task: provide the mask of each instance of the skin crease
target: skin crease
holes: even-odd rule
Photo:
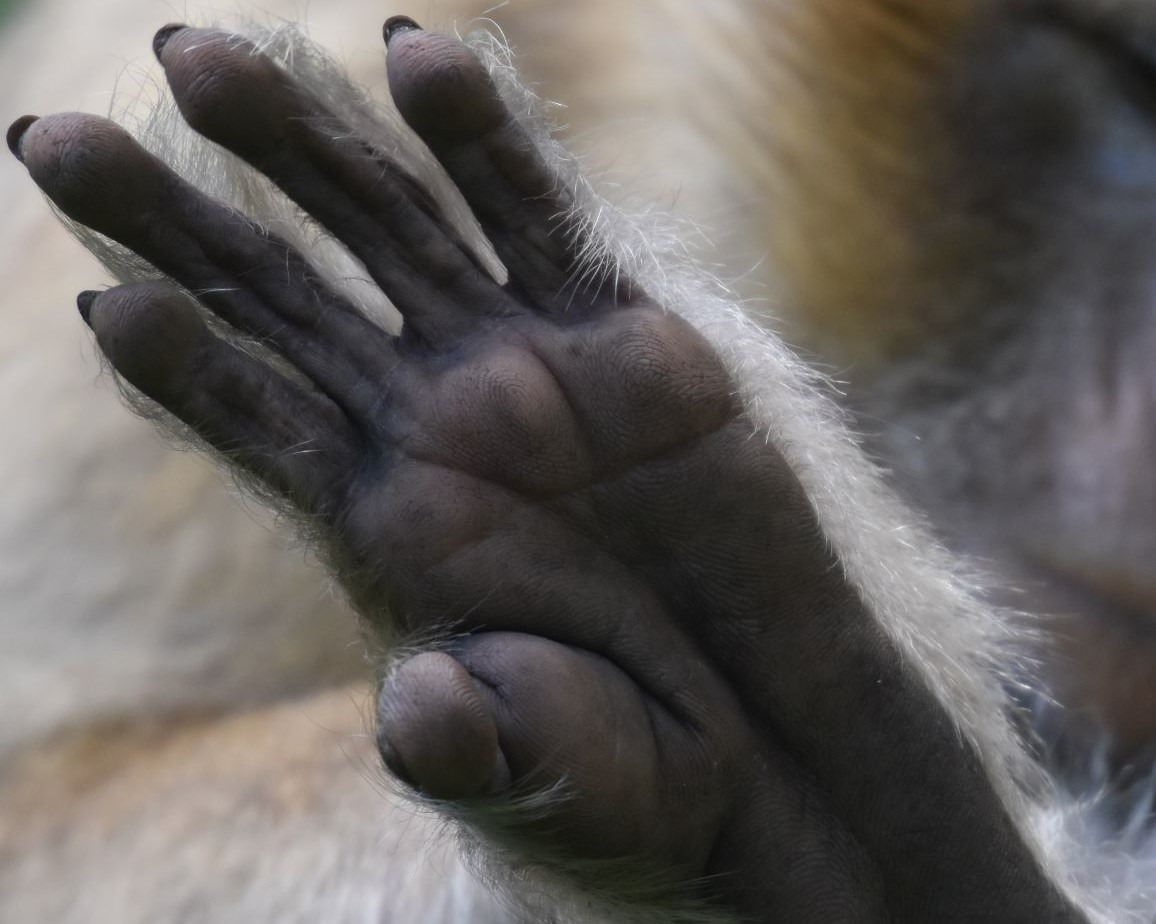
[[[438,708],[443,710],[442,713],[445,717],[446,722],[454,723],[460,716],[454,713],[453,704],[458,701],[458,697],[454,695],[444,697],[444,700],[436,700],[442,704]],[[424,751],[417,749],[423,753],[436,753],[437,749],[438,741],[445,741],[453,739],[455,734],[459,734],[461,729],[472,729],[478,731],[476,725],[472,723],[454,725],[454,733],[448,732],[437,740],[430,742],[429,751]],[[483,777],[485,773],[481,773],[474,776],[470,776],[466,783],[455,783],[452,785],[460,785],[469,790],[470,786],[483,785],[476,782],[477,777]],[[428,667],[428,671],[433,674],[438,674],[445,666],[444,661],[437,661]],[[1139,730],[1134,737],[1139,740],[1143,740],[1144,728],[1138,719]],[[425,671],[425,665],[420,663],[416,666],[415,670],[418,675],[422,675]],[[476,704],[468,695],[466,698],[470,703],[466,711],[473,711]],[[407,697],[407,689],[412,689],[412,687],[407,687],[397,694],[405,701]],[[1090,644],[1097,652],[1103,650],[1103,646],[1095,641]],[[487,738],[487,733],[483,730],[477,737],[483,740]],[[1056,582],[1052,585],[1058,587],[1062,590],[1063,582]],[[411,759],[420,762],[420,753],[416,756]],[[1113,668],[1109,667],[1105,673],[1105,675],[1109,674]],[[410,695],[408,700],[414,700],[415,696]],[[451,680],[456,676],[451,670]],[[1095,574],[1091,576],[1097,579],[1098,575]],[[865,315],[870,316],[870,312],[868,310]],[[446,685],[452,687],[452,682]],[[388,741],[384,743],[388,748]],[[1139,658],[1139,650],[1136,654]],[[437,760],[432,763],[438,764]],[[1127,584],[1121,581],[1120,584]],[[420,723],[409,723],[412,724],[422,724]],[[417,668],[422,668],[422,670],[417,670]],[[1051,579],[1050,575],[1047,579]]]
[[[558,805],[548,827],[556,846],[585,859],[646,858],[674,882],[707,877],[708,899],[760,919],[1082,921],[1036,866],[967,745],[840,576],[803,491],[777,452],[755,439],[722,364],[696,333],[631,285],[606,283],[563,298],[581,244],[560,237],[550,219],[563,205],[472,55],[453,41],[401,25],[391,31],[390,80],[397,106],[457,182],[510,273],[506,287],[492,282],[413,181],[355,138],[272,66],[226,36],[186,29],[161,31],[156,48],[183,114],[193,127],[249,160],[348,245],[401,310],[406,324],[396,340],[365,322],[274,236],[243,223],[187,186],[106,121],[70,114],[14,123],[8,144],[64,212],[127,245],[191,290],[223,321],[269,342],[312,383],[292,381],[213,336],[176,291],[148,283],[82,296],[79,308],[119,372],[302,510],[325,523],[350,565],[345,576],[371,622],[388,609],[406,632],[455,632],[444,652],[415,656],[382,690],[378,735],[387,763],[414,785],[444,799],[500,798],[513,786],[568,782],[576,796]],[[461,766],[447,773],[441,763],[463,736],[476,742]]]

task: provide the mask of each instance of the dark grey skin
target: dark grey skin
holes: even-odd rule
[[[172,26],[158,33],[156,49],[183,113],[193,127],[261,170],[355,253],[406,318],[396,339],[364,319],[280,240],[190,188],[110,122],[76,113],[17,121],[8,142],[38,184],[71,217],[125,244],[187,289],[224,322],[271,345],[302,375],[288,378],[216,336],[177,289],[154,282],[81,295],[80,310],[112,365],[130,382],[327,530],[345,562],[352,594],[378,629],[454,640],[402,663],[381,691],[378,734],[387,767],[426,796],[449,801],[493,800],[566,781],[568,795],[525,832],[551,851],[579,859],[637,862],[752,920],[772,922],[1083,922],[1035,862],[994,793],[977,756],[841,575],[794,473],[754,432],[724,366],[699,334],[627,282],[566,292],[580,244],[557,233],[556,214],[567,205],[473,55],[454,41],[393,20],[387,29],[390,86],[400,110],[457,183],[510,274],[499,286],[471,255],[421,187],[339,125],[271,63],[220,34]]]

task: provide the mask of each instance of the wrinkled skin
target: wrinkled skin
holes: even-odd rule
[[[601,284],[573,285],[581,243],[558,232],[557,214],[568,206],[476,61],[460,44],[396,21],[388,30],[390,86],[401,111],[457,183],[510,274],[507,285],[494,282],[415,181],[354,137],[270,63],[218,33],[175,27],[160,31],[155,46],[182,111],[192,126],[260,169],[356,254],[406,318],[396,339],[363,318],[275,236],[200,195],[109,122],[74,113],[16,122],[8,140],[35,180],[67,214],[127,245],[193,293],[224,322],[271,345],[302,375],[288,378],[212,333],[185,296],[165,283],[138,284],[80,296],[79,305],[106,356],[123,376],[328,530],[349,565],[351,591],[381,630],[450,640],[400,663],[380,692],[378,738],[387,767],[425,795],[448,801],[494,800],[563,783],[566,796],[526,827],[526,837],[581,860],[641,861],[672,883],[696,882],[707,899],[765,921],[1080,921],[1035,864],[991,789],[978,759],[843,578],[798,481],[745,415],[725,366],[696,332],[613,272]]]

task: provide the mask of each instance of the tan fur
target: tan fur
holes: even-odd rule
[[[95,352],[72,307],[76,292],[102,283],[107,276],[53,218],[18,163],[0,157],[0,280],[0,423],[5,435],[0,465],[0,713],[0,920],[17,924],[163,924],[167,922],[391,922],[417,924],[504,919],[489,898],[466,879],[450,848],[433,846],[431,825],[378,786],[382,773],[366,739],[365,690],[343,684],[368,672],[354,623],[317,568],[200,456],[172,451],[145,423],[126,413],[110,383],[100,380]],[[158,74],[149,49],[154,30],[180,12],[142,0],[46,0],[20,9],[0,35],[0,119],[67,109],[108,113],[114,87],[125,93]],[[314,36],[343,55],[354,78],[385,93],[380,23],[388,13],[409,13],[432,27],[469,26],[489,2],[398,2],[388,9],[360,0],[314,4],[307,16]],[[605,48],[595,19],[583,20],[587,31],[574,53],[591,61],[617,61],[624,102],[594,81],[584,99],[600,99],[579,127],[646,117],[654,74],[627,64],[643,21],[613,49]],[[542,2],[523,6],[512,19],[526,42],[563,39],[575,10]],[[298,19],[303,3],[262,3],[268,13]],[[546,81],[564,56],[546,54],[537,61],[537,77]],[[645,89],[626,91],[629,74],[643,78]]]
[[[17,164],[1,162],[0,181],[8,212],[0,226],[0,272],[6,304],[0,323],[0,484],[0,708],[8,720],[0,733],[0,921],[123,924],[175,921],[487,921],[501,917],[446,853],[424,858],[428,827],[374,786],[376,761],[363,735],[364,691],[350,686],[366,672],[352,623],[302,556],[234,502],[200,459],[172,453],[119,407],[110,389],[93,389],[97,366],[70,301],[103,276],[50,219]],[[928,300],[920,284],[966,264],[966,253],[927,250],[912,230],[936,203],[934,166],[949,158],[940,110],[929,93],[985,6],[963,0],[752,2],[514,0],[497,14],[543,96],[567,100],[574,145],[616,176],[649,178],[642,195],[728,232],[718,237],[724,274],[770,259],[739,287],[796,309],[794,334],[840,361],[867,365],[912,351],[959,321]],[[140,0],[43,0],[0,39],[0,83],[11,95],[0,115],[68,108],[108,109],[104,94],[127,59],[155,75],[148,48],[152,32],[173,13]],[[484,14],[486,2],[398,3],[389,9],[352,0],[313,5],[314,37],[348,55],[354,78],[382,88],[378,27],[382,16],[404,11],[433,26]],[[269,11],[293,18],[298,6],[265,2]]]
[[[229,481],[196,455],[174,452],[145,424],[125,412],[109,382],[100,380],[95,352],[72,307],[77,291],[104,283],[107,275],[57,223],[17,162],[0,157],[0,193],[6,208],[0,227],[0,278],[4,282],[0,328],[0,419],[5,435],[0,472],[6,490],[0,518],[0,699],[7,719],[0,728],[0,749],[83,717],[268,701],[281,695],[360,676],[366,668],[353,622],[306,554],[279,534],[262,511],[237,503]],[[21,8],[0,36],[0,84],[6,88],[0,117],[72,109],[108,113],[114,87],[128,98],[159,76],[149,48],[152,34],[177,12],[142,0],[111,0],[96,7],[73,0],[47,0]],[[363,0],[342,0],[309,8],[308,22],[316,38],[343,56],[354,78],[384,94],[384,53],[379,44],[380,19],[388,12],[410,13],[432,26],[465,30],[492,5],[478,0],[398,3],[387,12]],[[592,67],[584,97],[601,99],[574,129],[644,118],[655,84],[651,70],[620,65],[615,81],[623,96],[598,92],[603,69]],[[588,23],[563,3],[521,3],[505,17],[528,44],[562,42],[568,22]],[[538,56],[535,76],[548,97],[573,75],[559,54]],[[575,57],[600,64],[612,59],[591,19],[581,42],[571,45]],[[288,0],[261,6],[272,16],[298,17],[304,5]],[[633,60],[631,47],[641,34],[641,21],[612,53],[619,62]],[[636,134],[645,137],[648,124],[662,134],[663,119],[649,117]],[[641,82],[630,91],[629,74]]]
[[[6,921],[66,924],[126,924],[162,921],[411,922],[501,921],[507,918],[466,874],[427,818],[390,800],[377,785],[376,752],[363,730],[369,690],[355,686],[233,716],[158,717],[151,723],[100,724],[56,736],[38,750],[13,758],[0,789],[0,903]]]
[[[667,0],[665,10],[686,30],[698,36],[690,69],[698,85],[692,112],[754,196],[750,231],[771,258],[777,308],[793,315],[793,335],[843,362],[868,362],[908,352],[943,330],[944,321],[918,288],[919,282],[941,272],[954,255],[929,252],[925,241],[912,235],[922,213],[936,206],[934,170],[951,155],[933,94],[974,24],[985,15],[986,0],[908,0],[850,3],[838,1],[698,4]]]

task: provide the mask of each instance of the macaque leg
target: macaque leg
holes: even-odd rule
[[[382,634],[437,641],[398,663],[382,683],[378,741],[387,766],[417,791],[483,823],[504,807],[503,831],[540,862],[627,905],[679,888],[691,901],[765,922],[1071,922],[1083,920],[1041,870],[967,739],[844,576],[797,477],[744,411],[726,367],[698,332],[608,265],[595,274],[583,259],[591,244],[561,219],[573,205],[469,49],[398,19],[387,24],[390,86],[399,109],[458,186],[509,273],[505,284],[493,279],[423,188],[243,41],[223,33],[170,26],[157,35],[156,52],[189,124],[265,174],[355,254],[406,319],[396,338],[364,319],[277,236],[195,190],[108,121],[71,113],[15,123],[8,140],[35,180],[66,214],[132,248],[200,301],[165,283],[124,286],[80,296],[80,310],[116,370],[327,533],[355,599]],[[283,374],[207,327],[202,309],[275,350],[296,372]],[[522,817],[517,808],[531,792],[555,793]]]

